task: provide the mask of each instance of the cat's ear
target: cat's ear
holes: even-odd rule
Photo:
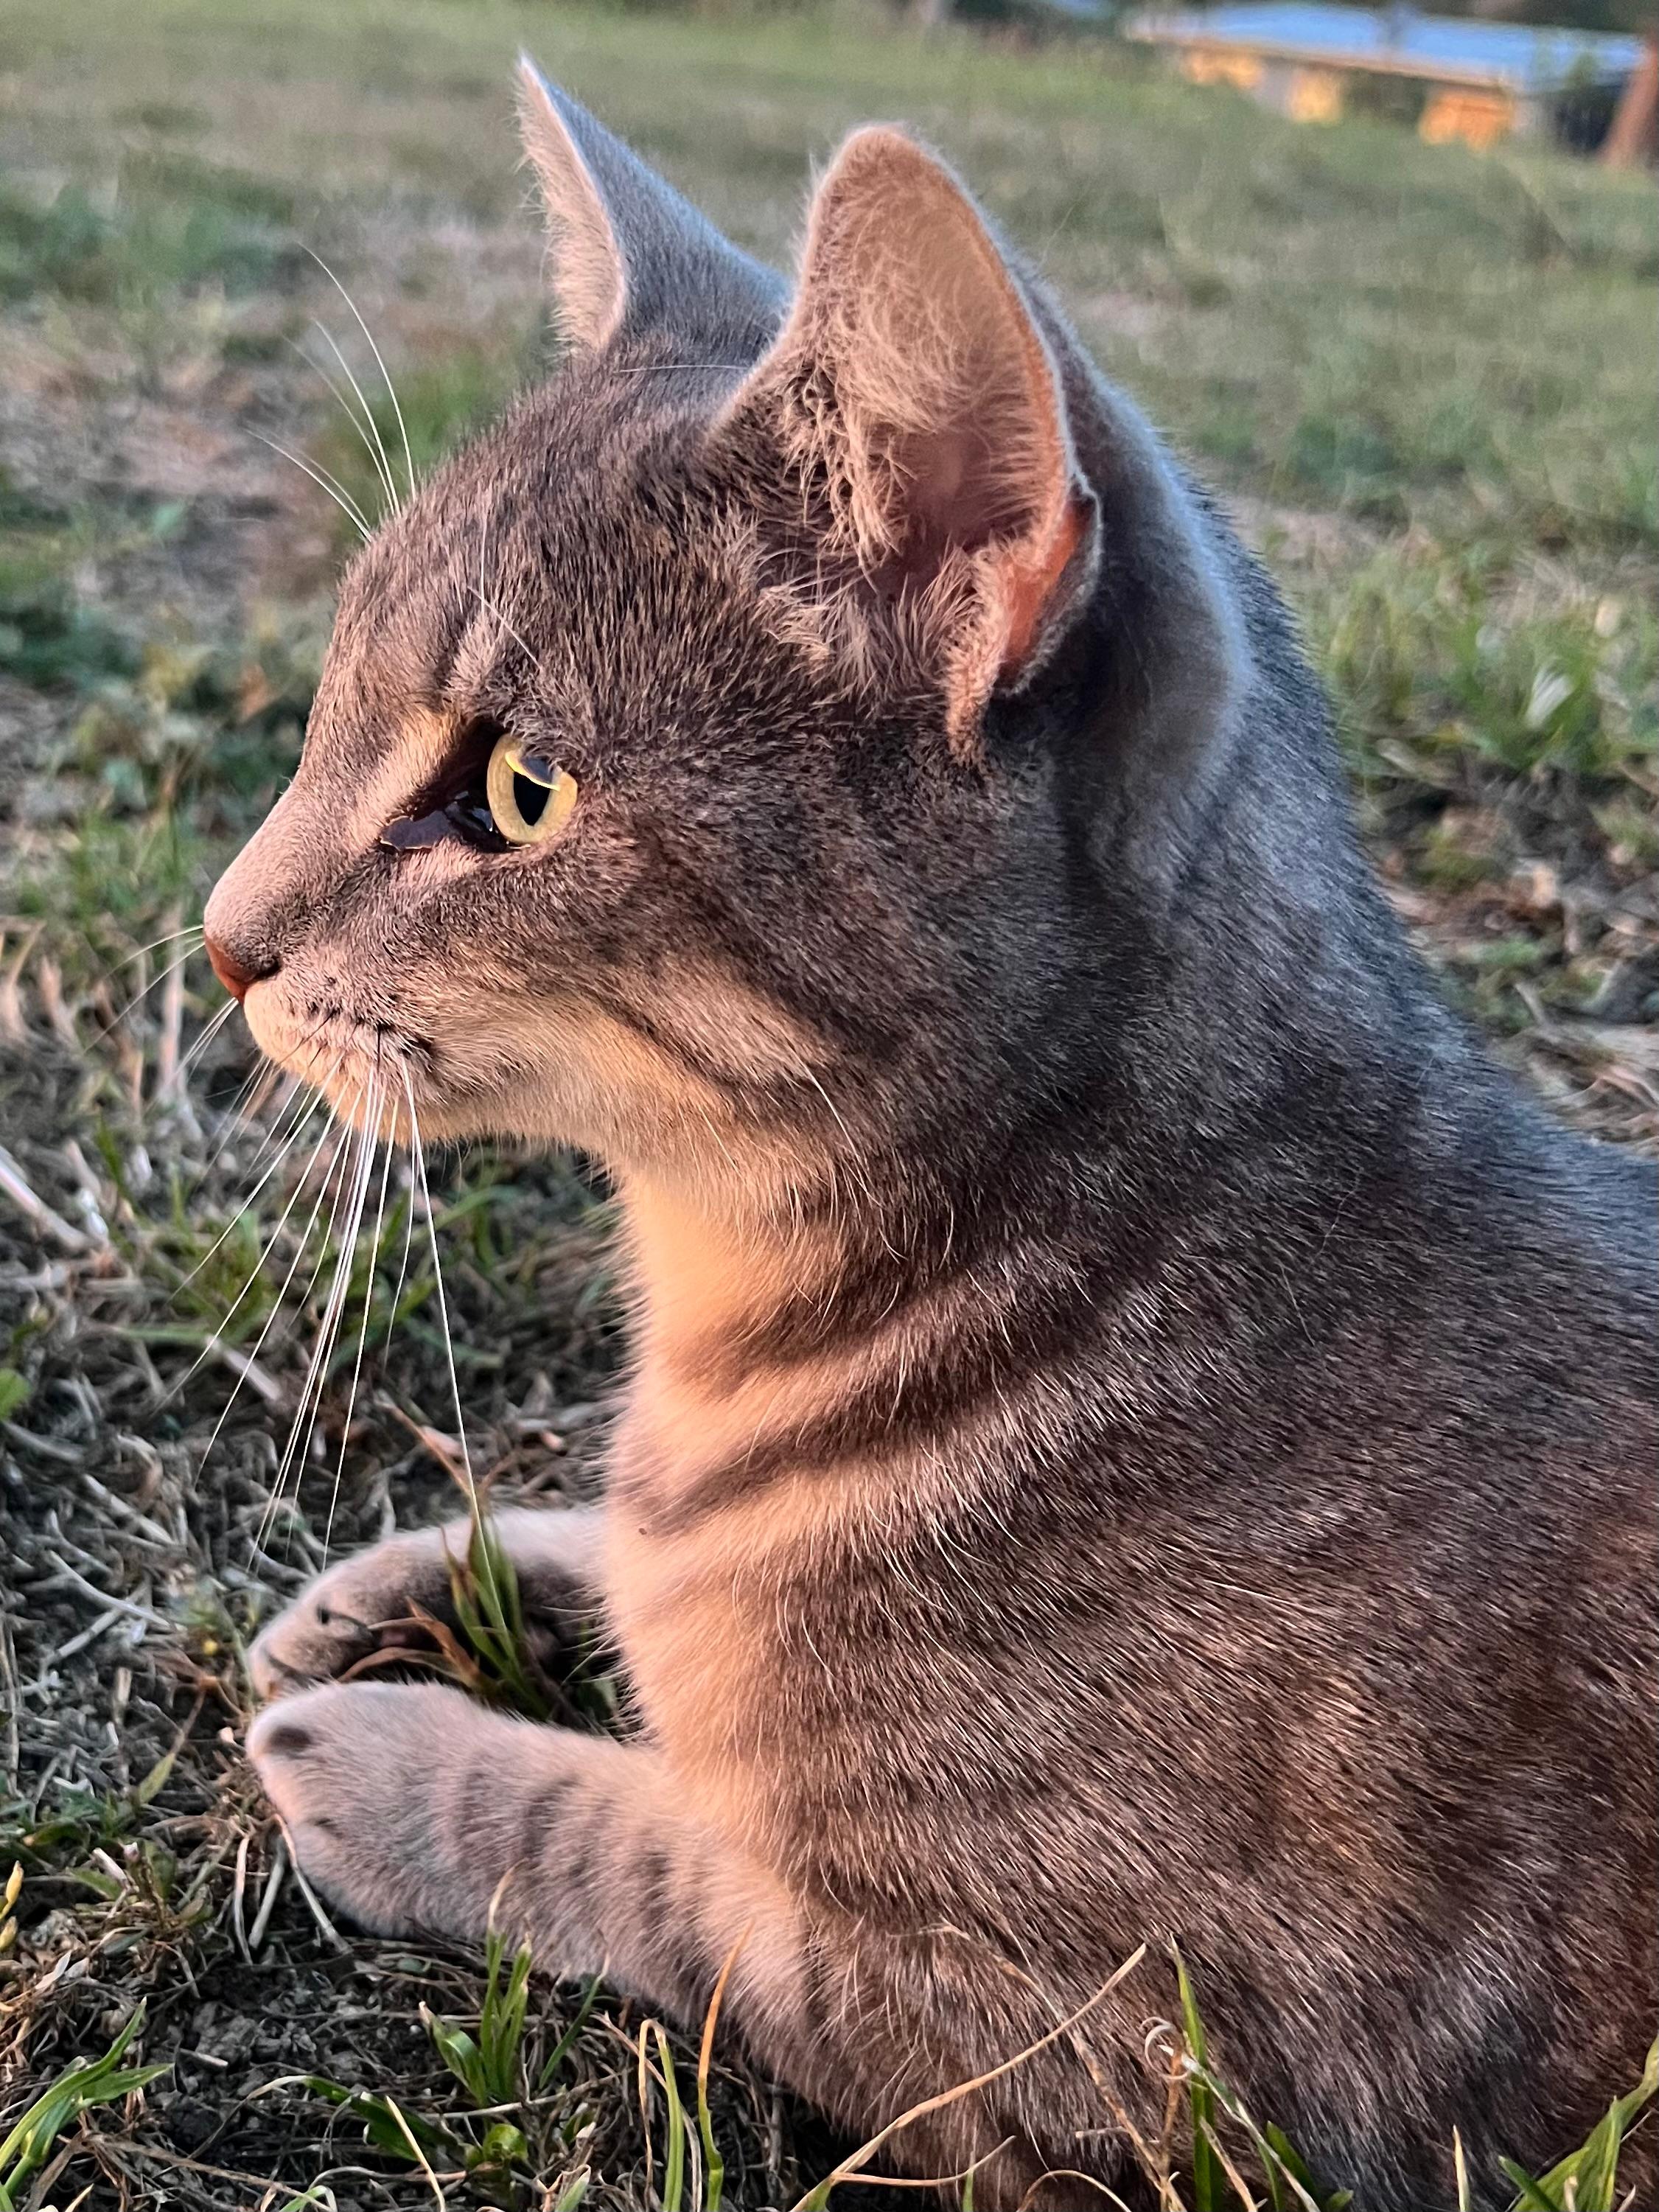
[[[966,191],[939,161],[900,131],[871,126],[846,141],[813,199],[796,300],[785,330],[735,401],[730,418],[769,412],[794,459],[820,486],[863,574],[887,592],[948,615],[959,645],[951,678],[952,726],[971,720],[995,683],[1017,681],[1037,656],[1091,556],[1096,509],[1076,464],[1057,365],[1020,285]]]
[[[738,360],[750,358],[777,329],[785,295],[781,279],[732,246],[691,205],[524,56],[518,65],[520,118],[526,157],[538,180],[550,231],[551,285],[562,334],[577,347],[600,351],[617,337],[659,329],[695,347],[736,348]]]

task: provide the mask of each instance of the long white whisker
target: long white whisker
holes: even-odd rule
[[[357,529],[365,544],[370,541],[374,530],[354,499],[327,471],[320,471],[276,441],[254,430],[250,434],[297,467],[330,496]]]
[[[113,1033],[114,1030],[131,1017],[150,994],[194,956],[196,948],[191,947],[175,957],[118,1011],[113,1018],[94,1035],[92,1042],[95,1046]]]
[[[337,1202],[331,1228],[337,1245],[336,1266],[293,1426],[275,1480],[274,1498],[280,1503],[290,1468],[298,1470],[301,1435],[313,1435],[327,1379],[327,1370],[349,1285],[352,1260],[368,1188],[374,1145],[375,1093],[372,1083],[364,1099],[365,1125],[342,1195],[343,1210]]]
[[[416,1166],[425,1213],[459,1441],[470,1504],[475,1516],[480,1508],[465,1432],[453,1342],[438,1249],[435,1224],[410,1076],[406,1065],[404,1070],[405,1099],[411,1123],[411,1150]]]
[[[356,432],[384,487],[387,477],[382,464],[383,446],[377,446],[378,428],[359,387],[329,330],[314,318],[311,326],[322,335],[345,368],[363,408],[362,415],[331,374],[300,343],[290,338],[285,342],[304,364],[319,379],[341,408]]]
[[[265,1126],[253,1158],[249,1164],[249,1173],[257,1172],[272,1146],[279,1140],[283,1123],[300,1100],[301,1115],[308,1114],[323,1094],[295,1076],[289,1075],[274,1065],[267,1062],[254,1070],[251,1095],[244,1094],[233,1106],[226,1118],[226,1132],[220,1146],[244,1130],[260,1128],[259,1116],[264,1112],[272,1093],[281,1085],[287,1085],[270,1121]]]
[[[214,1335],[222,1341],[223,1333],[258,1280],[315,1167],[318,1159],[328,1140],[331,1127],[326,1124],[270,1236],[260,1252],[255,1267],[236,1297],[228,1308]],[[183,1390],[210,1353],[211,1345],[205,1347],[180,1381],[168,1395],[172,1398]],[[323,1188],[325,1192],[338,1159],[338,1151],[325,1171]]]
[[[182,1058],[174,1074],[173,1085],[175,1091],[181,1090],[185,1078],[197,1060],[225,1026],[237,1009],[236,1001],[230,1000],[211,1017]]]
[[[239,1395],[248,1370],[256,1364],[282,1308],[313,1229],[343,1147],[342,1144],[330,1162],[316,1200],[276,1299],[262,1327],[246,1364],[240,1369],[202,1455],[197,1472],[204,1467]],[[249,1281],[225,1317],[227,1323],[258,1279],[267,1259],[283,1233],[328,1138],[331,1130],[326,1127]],[[187,1374],[168,1395],[176,1395],[184,1389],[210,1353],[206,1346]]]
[[[412,1164],[409,1176],[404,1236],[397,1284],[388,1316],[387,1343],[389,1346],[396,1324],[407,1278],[412,1244],[415,1214],[415,1180]]]
[[[357,430],[384,488],[388,503],[386,513],[396,512],[398,500],[384,443],[368,404],[358,381],[331,331],[314,318],[312,326],[319,332],[336,356],[362,409],[361,417],[329,374],[298,345],[294,349],[326,386]]]
[[[108,972],[112,975],[118,974],[149,953],[164,945],[182,943],[186,937],[200,939],[204,933],[200,925],[194,925],[180,930],[169,933],[138,948],[115,964]]]
[[[270,1182],[290,1156],[321,1094],[318,1092],[283,1141],[281,1151],[251,1192],[240,1201],[228,1223],[210,1248],[178,1285],[173,1296],[188,1286],[213,1259],[234,1230],[238,1220],[252,1207]],[[326,1128],[316,1151],[319,1152],[327,1134]],[[236,1309],[233,1307],[225,1317],[228,1322]],[[302,1176],[295,1192],[303,1186],[306,1176]]]
[[[340,1204],[356,1170],[355,1159],[346,1169],[334,1194],[328,1222],[312,1273],[296,1307],[296,1314],[307,1310],[313,1301],[319,1283],[329,1260],[331,1243],[338,1218]],[[348,1133],[352,1135],[362,1134],[347,1121]]]
[[[232,1140],[248,1127],[259,1126],[252,1118],[260,1113],[277,1085],[285,1079],[289,1086],[271,1126],[265,1128],[254,1158],[248,1164],[247,1173],[257,1173],[301,1086],[296,1078],[284,1076],[275,1064],[261,1057],[246,1078],[228,1107],[220,1111],[217,1138],[202,1168],[198,1188],[215,1169]]]
[[[392,1140],[386,1139],[374,1224],[369,1245],[361,1325],[323,1542],[324,1556],[327,1557],[343,1473],[356,1402],[363,1364],[372,1309],[376,1264],[384,1226],[386,1197],[394,1150]]]
[[[341,1142],[329,1164],[325,1181],[299,1243],[276,1301],[262,1329],[252,1356],[255,1360],[281,1310],[333,1181],[336,1170],[344,1155],[350,1139],[357,1133],[348,1119],[341,1133]],[[254,1540],[255,1550],[262,1546],[282,1499],[288,1456],[286,1453],[275,1484],[258,1522]],[[331,1227],[324,1231],[321,1255],[310,1282],[313,1288],[327,1251],[333,1220],[337,1215],[339,1196],[345,1188],[343,1176],[331,1213]],[[311,1375],[309,1369],[289,1441],[290,1449],[309,1395]],[[310,1297],[309,1287],[295,1312],[303,1310]],[[228,1402],[220,1422],[221,1427],[230,1409]]]
[[[414,497],[415,485],[411,450],[402,409],[386,366],[369,327],[341,280],[313,249],[307,248],[311,257],[335,286],[362,330],[385,382],[398,423],[403,446],[410,497]]]

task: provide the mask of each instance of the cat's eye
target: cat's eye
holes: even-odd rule
[[[549,842],[562,830],[577,803],[578,782],[543,746],[503,730],[499,724],[483,721],[472,725],[462,758],[426,799],[423,810],[392,822],[381,834],[380,843],[394,851],[410,851],[457,840],[482,851],[495,853]]]
[[[511,844],[521,846],[543,843],[557,836],[570,816],[577,797],[577,782],[564,769],[507,732],[498,738],[490,753],[484,782],[489,814],[497,832]]]

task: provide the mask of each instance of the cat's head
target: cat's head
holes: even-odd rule
[[[296,780],[216,889],[205,917],[216,963],[271,1057],[324,1085],[343,1114],[443,1136],[490,1133],[578,1143],[620,1168],[762,1194],[835,1182],[830,1163],[923,1147],[946,1121],[988,1127],[1022,1086],[1040,1098],[1078,1074],[1092,995],[1133,963],[1111,919],[1117,890],[1170,866],[1152,794],[1216,751],[1243,680],[1239,626],[1205,525],[1137,416],[1102,386],[1054,310],[1012,263],[951,173],[900,131],[870,128],[845,143],[815,192],[795,290],[747,258],[526,64],[525,134],[548,206],[556,308],[567,349],[557,375],[411,496],[352,564]]]

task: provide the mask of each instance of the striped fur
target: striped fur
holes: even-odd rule
[[[1547,1126],[1438,1002],[1359,860],[1325,710],[1273,586],[933,158],[896,132],[860,133],[820,185],[793,305],[560,94],[526,85],[557,235],[580,231],[567,365],[383,530],[350,572],[300,776],[209,908],[262,1044],[292,1066],[329,1050],[342,1108],[371,1060],[405,1076],[425,1130],[579,1143],[611,1166],[625,1219],[635,1356],[600,1516],[512,1516],[504,1530],[536,1610],[603,1609],[629,1675],[636,1724],[623,1743],[507,1720],[434,1686],[331,1681],[412,1598],[442,1600],[438,1539],[406,1536],[337,1569],[260,1640],[252,1754],[315,1881],[368,1925],[478,1937],[493,1901],[561,1972],[595,1972],[692,2021],[735,1945],[726,2017],[769,2067],[862,2130],[1039,2039],[1147,1942],[1149,1963],[1036,2058],[895,2140],[910,2172],[945,2172],[995,2149],[976,2199],[997,2212],[1061,2167],[1134,2191],[1128,2130],[1155,2135],[1164,2094],[1141,2051],[1177,1939],[1204,1993],[1222,2068],[1371,2212],[1446,2202],[1455,2124],[1483,2205],[1504,2198],[1495,2152],[1547,2160],[1637,2071],[1655,2011],[1655,1183],[1646,1170]],[[538,737],[576,775],[582,793],[563,842],[506,854],[379,846],[489,717]],[[1052,2179],[1030,2202],[1092,2203],[1083,2182]]]

